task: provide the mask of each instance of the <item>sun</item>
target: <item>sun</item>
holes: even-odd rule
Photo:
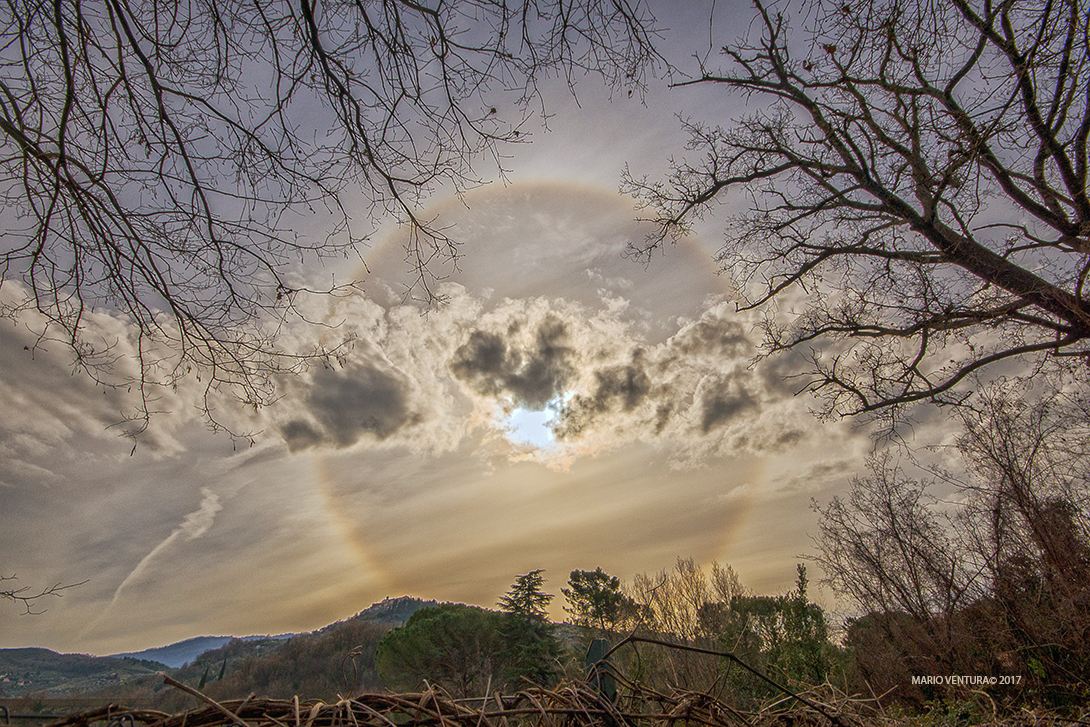
[[[515,444],[528,445],[540,450],[553,448],[557,443],[553,430],[553,424],[558,414],[559,402],[552,402],[540,410],[535,410],[516,405],[504,418],[504,425],[508,440]]]

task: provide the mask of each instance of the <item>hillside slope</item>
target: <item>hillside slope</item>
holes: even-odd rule
[[[137,678],[152,676],[169,667],[159,662],[129,658],[101,657],[79,654],[60,654],[44,648],[19,648],[15,649],[0,649],[0,694],[9,697],[16,697],[30,694],[57,697],[112,688]]]

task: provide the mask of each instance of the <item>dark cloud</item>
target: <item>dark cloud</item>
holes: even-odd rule
[[[305,402],[314,423],[301,418],[293,419],[281,427],[282,435],[292,451],[328,443],[341,448],[351,446],[366,436],[382,441],[418,419],[412,412],[408,404],[407,384],[394,374],[369,365],[358,365],[340,370],[321,369],[314,376]]]
[[[667,403],[659,405],[655,412],[654,432],[656,436],[661,435],[669,422],[673,411],[673,406]]]
[[[757,403],[752,396],[738,385],[726,382],[704,396],[703,401],[703,410],[701,420],[701,429],[705,435],[714,429],[726,424],[740,414],[757,407]]]
[[[512,396],[516,404],[531,409],[540,410],[561,393],[574,371],[571,361],[572,351],[566,344],[567,332],[565,324],[556,317],[548,316],[539,326],[534,336],[532,346],[522,351],[514,342],[510,343],[497,334],[479,330],[473,331],[466,342],[456,350],[449,368],[455,377],[469,384],[480,394],[494,396],[506,394]],[[512,339],[518,334],[520,325],[514,321],[507,332]]]
[[[694,452],[718,451],[720,446],[733,447],[738,437],[745,437],[756,451],[783,433],[785,423],[765,415],[766,404],[785,399],[777,390],[772,396],[749,361],[756,352],[748,319],[738,319],[732,303],[722,302],[707,309],[698,320],[685,323],[676,334],[662,344],[651,346],[635,338],[613,339],[614,347],[603,345],[582,356],[584,370],[580,373],[575,395],[568,400],[553,425],[557,439],[573,441],[593,432],[598,437],[607,431],[619,437],[647,437],[688,440],[695,433],[700,442],[690,441]],[[572,336],[581,342],[587,337]],[[786,442],[768,445],[782,447]],[[790,437],[797,437],[793,427]]]
[[[589,426],[597,416],[611,410],[619,410],[626,413],[631,412],[647,399],[652,389],[651,380],[642,365],[643,351],[637,348],[629,364],[610,366],[594,372],[595,389],[592,395],[576,395],[564,406],[554,433],[561,438],[568,438],[579,435]]]
[[[717,356],[726,359],[746,358],[754,356],[756,352],[754,344],[746,333],[745,327],[738,321],[725,319],[717,316],[707,315],[680,331],[673,340],[674,347],[678,354],[686,356],[699,355]]]
[[[800,376],[800,372],[804,372],[811,369],[812,365],[801,353],[794,351],[780,351],[777,355],[764,358],[754,367],[755,372],[763,383],[767,391],[778,398],[794,396],[797,390],[801,389],[807,379]]]
[[[297,451],[319,445],[323,439],[322,434],[304,420],[293,420],[281,426],[281,433],[291,451]]]
[[[597,388],[594,398],[596,408],[600,411],[607,407],[610,402],[617,401],[625,412],[631,411],[645,399],[651,388],[651,381],[639,362],[640,356],[637,352],[631,364],[604,369],[596,372]]]

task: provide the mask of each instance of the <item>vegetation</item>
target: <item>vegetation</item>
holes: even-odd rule
[[[1067,551],[1066,572],[1057,574],[1042,546],[1031,561],[1023,559],[997,569],[989,596],[956,598],[941,590],[940,555],[961,542],[927,526],[929,510],[921,509],[919,485],[875,464],[875,482],[856,485],[851,502],[835,502],[826,512],[845,519],[823,522],[826,535],[854,522],[853,545],[840,553],[885,569],[856,573],[860,587],[870,579],[872,596],[890,598],[888,608],[875,608],[850,622],[841,644],[833,643],[825,611],[810,600],[806,566],[798,565],[795,588],[782,595],[747,594],[728,565],[698,566],[692,558],[679,558],[673,568],[654,575],[640,574],[629,585],[601,570],[573,572],[564,591],[568,610],[583,622],[560,627],[546,620],[542,570],[519,576],[500,601],[512,610],[500,611],[449,603],[417,608],[421,602],[380,604],[379,623],[358,617],[290,640],[234,641],[173,672],[170,677],[219,701],[251,694],[284,699],[300,693],[332,702],[344,695],[383,691],[415,692],[436,689],[457,698],[540,688],[544,697],[582,675],[583,653],[590,638],[602,636],[621,648],[608,658],[626,694],[698,694],[738,713],[765,714],[771,704],[790,704],[822,714],[822,701],[889,688],[878,706],[918,710],[920,724],[976,724],[1012,704],[1076,708],[1083,696],[1086,645],[1079,639],[1085,583],[1078,572],[1088,551]],[[164,685],[161,676],[137,676],[85,696],[174,711],[193,705],[191,694]],[[1020,689],[969,685],[912,685],[912,675],[1015,674],[1023,677]],[[1083,547],[1071,512],[1046,503],[1040,517],[1051,518],[1036,536],[1063,537],[1065,547]],[[412,611],[399,628],[381,619]],[[1032,578],[1012,590],[1004,578]],[[883,532],[862,528],[865,516]],[[904,560],[888,560],[897,551]]]
[[[39,696],[58,697],[75,692],[89,692],[108,687],[114,687],[138,677],[151,675],[166,668],[160,663],[129,658],[94,657],[80,654],[59,654],[43,648],[0,649],[0,695],[10,697],[34,694]]]
[[[460,604],[443,604],[416,612],[403,627],[392,630],[378,643],[375,658],[378,673],[384,686],[397,691],[419,691],[431,683],[461,697],[486,695],[493,689],[503,689],[511,665],[505,654],[505,643],[502,633],[502,615],[497,612]]]
[[[636,604],[623,593],[620,579],[605,573],[600,567],[594,571],[572,570],[568,582],[569,587],[560,589],[567,602],[564,610],[572,615],[574,623],[581,626],[595,628],[602,631],[618,630],[624,622],[633,619],[636,614]]]
[[[715,604],[708,610],[712,612],[721,647],[739,657],[746,663],[781,683],[793,685],[822,685],[831,677],[840,660],[839,650],[829,641],[829,630],[824,611],[808,600],[806,567],[798,564],[796,589],[789,594],[778,596],[736,596],[728,604]],[[727,664],[726,683],[730,692],[745,696],[751,705],[779,696],[774,688],[751,673]]]
[[[379,688],[381,684],[377,676],[374,660],[376,645],[389,630],[389,626],[361,621],[348,621],[325,633],[296,636],[279,645],[268,644],[268,654],[244,650],[236,656],[232,652],[231,645],[205,654],[189,667],[189,683],[196,685],[198,675],[208,669],[210,675],[224,673],[223,678],[208,682],[205,691],[211,696],[218,699],[253,693],[276,698],[285,698],[304,693],[315,698],[333,700],[338,695]]]
[[[849,690],[925,707],[940,722],[978,718],[961,684],[912,684],[913,676],[1018,677],[978,691],[990,700],[1064,707],[1085,704],[1090,692],[1090,406],[1084,396],[1090,337],[1090,196],[1090,15],[1085,0],[803,3],[800,26],[761,0],[750,37],[721,47],[724,68],[705,55],[688,86],[746,93],[770,102],[729,129],[687,121],[698,162],[678,160],[667,183],[629,177],[625,187],[653,210],[658,232],[634,252],[649,256],[730,191],[744,187],[754,206],[736,220],[720,258],[750,308],[765,307],[766,354],[800,353],[809,360],[801,387],[821,397],[825,415],[886,413],[891,435],[917,402],[958,405],[962,470],[911,478],[891,456],[876,456],[846,494],[821,507],[817,559],[833,588],[857,607],[840,648],[832,643],[824,610],[809,600],[805,567],[788,595],[749,595],[729,567],[679,558],[673,570],[637,575],[628,586],[601,570],[572,571],[564,595],[575,624],[593,634],[643,633],[646,645],[611,657],[626,673],[655,689],[686,688],[726,695],[727,708],[754,709],[779,689],[737,665],[738,659],[784,685],[842,682]],[[84,369],[109,382],[116,344],[85,339],[88,311],[104,306],[127,317],[142,358],[132,377],[148,406],[150,388],[201,371],[256,406],[275,398],[271,374],[290,366],[255,320],[282,320],[300,292],[287,274],[289,258],[345,253],[357,242],[342,196],[358,186],[369,204],[409,222],[409,260],[429,301],[433,259],[453,263],[456,243],[415,216],[418,196],[438,184],[472,185],[470,161],[516,139],[541,77],[598,71],[613,85],[638,86],[655,59],[650,18],[626,2],[447,3],[435,10],[407,0],[282,8],[268,2],[191,5],[184,34],[175,35],[180,4],[9,2],[1,33],[11,56],[0,71],[3,201],[26,223],[2,251],[0,284],[18,285],[23,296],[0,316],[36,308],[43,340],[63,339]],[[273,645],[231,643],[175,674],[216,698],[247,692],[334,698],[343,691],[437,685],[461,697],[556,681],[579,655],[565,652],[548,617],[542,570],[519,575],[495,611],[450,603],[419,611],[400,628],[359,621]],[[286,234],[295,216],[318,201],[332,213],[334,235],[318,240]],[[1004,364],[1045,373],[1049,391],[975,378]],[[27,609],[65,587],[26,590],[0,574],[0,599]],[[332,123],[324,142],[298,135],[297,108],[319,108]],[[118,686],[122,694],[160,693],[146,676]],[[935,484],[954,492],[946,503],[930,495]],[[806,305],[771,305],[796,294]],[[491,100],[514,89],[513,104]]]
[[[1029,401],[1030,391],[1005,385],[986,391],[977,410],[963,412],[964,432],[958,443],[966,474],[935,473],[944,486],[954,488],[954,506],[936,501],[927,491],[935,483],[909,478],[888,456],[872,460],[870,476],[853,481],[847,499],[835,499],[821,510],[819,558],[833,588],[854,602],[861,615],[848,628],[846,644],[852,654],[854,687],[917,701],[949,696],[958,690],[940,685],[912,686],[910,676],[960,674],[1017,678],[1017,684],[1001,683],[988,690],[996,699],[1061,704],[1085,702],[1090,674],[1090,451],[1086,402],[1058,392]]]
[[[392,689],[414,691],[432,684],[460,697],[483,696],[493,690],[517,689],[526,684],[548,685],[554,683],[560,670],[561,647],[546,616],[545,608],[553,596],[543,592],[543,571],[537,570],[517,577],[512,587],[499,601],[504,611],[493,611],[460,604],[445,604],[417,611],[402,628],[393,629],[379,644],[375,658],[383,684]]]
[[[544,570],[538,569],[524,575],[517,576],[510,590],[500,599],[498,604],[502,610],[510,614],[529,620],[545,620],[547,616],[547,606],[554,596],[543,592],[544,578],[542,574]]]

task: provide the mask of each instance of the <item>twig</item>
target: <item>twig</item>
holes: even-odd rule
[[[244,727],[251,727],[248,723],[236,714],[222,705],[201,692],[178,681],[169,676],[164,676],[164,684],[171,686],[189,694],[193,695],[234,720],[235,722]],[[249,697],[244,704],[249,701]]]

